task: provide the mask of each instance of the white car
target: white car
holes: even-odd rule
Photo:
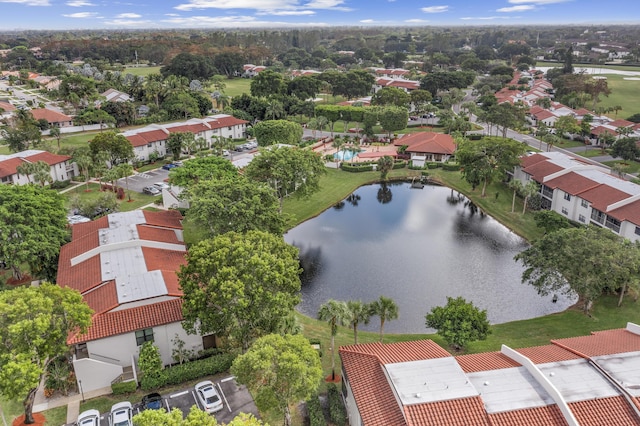
[[[163,182],[157,182],[152,185],[157,188],[161,191],[164,189],[169,189],[170,187],[167,183]]]
[[[77,422],[77,426],[100,426],[100,414],[98,410],[92,409],[82,412],[78,417]]]
[[[210,381],[204,381],[195,385],[195,391],[196,397],[202,409],[208,413],[214,413],[219,411],[223,409],[223,404],[214,384]]]
[[[112,406],[109,417],[109,426],[132,426],[132,405],[129,401],[125,401]]]

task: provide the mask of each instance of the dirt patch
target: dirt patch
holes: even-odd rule
[[[33,417],[35,422],[29,425],[24,424],[24,414],[15,419],[12,423],[13,426],[44,426],[46,421],[46,420],[43,414],[39,413],[33,413]]]
[[[32,281],[32,277],[30,275],[26,274],[20,280],[16,280],[13,276],[7,279],[7,284],[13,286],[18,286],[30,283]]]

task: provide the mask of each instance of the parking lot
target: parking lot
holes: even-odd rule
[[[259,413],[251,396],[245,386],[237,384],[233,376],[227,375],[213,382],[223,400],[223,409],[217,413],[213,414],[219,423],[225,424],[229,422],[240,413],[250,413],[259,418]],[[162,395],[163,399],[163,405],[166,410],[170,410],[177,408],[181,410],[185,418],[194,405],[202,409],[195,395],[194,387],[190,387],[185,389]],[[100,426],[109,426],[109,413],[101,413],[100,422]],[[141,411],[141,403],[133,404],[133,414],[134,416]]]
[[[142,193],[143,187],[150,186],[157,182],[164,182],[168,177],[169,171],[160,168],[152,170],[140,173],[128,177],[128,184],[130,190]],[[126,182],[124,178],[118,180],[118,185],[126,189]]]

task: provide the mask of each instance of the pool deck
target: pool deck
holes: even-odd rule
[[[377,145],[371,145],[361,144],[359,147],[361,151],[357,156],[352,159],[342,160],[348,162],[358,162],[375,161],[384,156],[388,156],[397,157],[397,147],[391,144]],[[320,153],[324,156],[327,155],[332,155],[339,151],[344,150],[346,146],[344,146],[339,150],[334,147],[332,147],[330,142],[325,143],[319,143],[314,146],[313,151]]]

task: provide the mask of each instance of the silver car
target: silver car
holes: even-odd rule
[[[98,410],[92,409],[82,412],[78,417],[77,422],[77,426],[100,426],[100,414]]]
[[[214,413],[219,411],[223,409],[223,404],[214,384],[210,381],[203,381],[195,385],[195,391],[196,397],[200,405],[205,412],[210,413]]]
[[[112,406],[109,417],[109,426],[132,426],[132,405],[129,401],[125,401]]]

